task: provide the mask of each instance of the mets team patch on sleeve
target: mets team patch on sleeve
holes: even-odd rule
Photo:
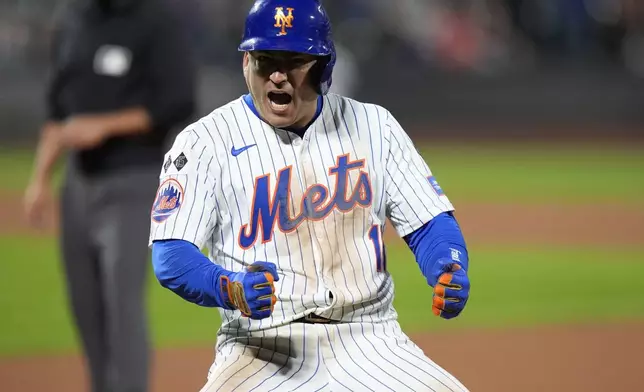
[[[172,215],[178,211],[183,202],[184,191],[180,183],[175,179],[170,178],[166,180],[159,186],[151,212],[151,217],[153,221],[160,223],[168,219]]]
[[[442,189],[438,183],[434,176],[429,176],[427,178],[432,187],[438,196],[443,196],[445,195]]]

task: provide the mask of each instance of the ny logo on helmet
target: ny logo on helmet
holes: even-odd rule
[[[294,8],[287,8],[287,16],[284,12],[284,7],[276,7],[276,13],[274,18],[276,22],[274,26],[275,27],[281,28],[281,30],[278,34],[278,36],[282,36],[287,34],[286,28],[292,28],[292,20],[294,19],[293,14]]]

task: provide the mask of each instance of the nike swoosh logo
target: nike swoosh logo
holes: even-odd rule
[[[231,154],[236,157],[237,156],[248,149],[256,145],[257,144],[251,144],[253,145],[249,145],[239,148],[240,149],[235,149],[234,145],[231,150]]]

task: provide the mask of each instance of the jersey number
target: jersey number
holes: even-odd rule
[[[378,272],[386,272],[386,254],[383,243],[382,238],[382,234],[379,225],[373,225],[369,232],[369,236],[374,245],[376,258],[376,266]]]

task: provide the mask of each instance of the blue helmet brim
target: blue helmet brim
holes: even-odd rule
[[[280,41],[273,38],[269,39],[261,37],[257,37],[243,41],[238,48],[239,51],[247,52],[254,51],[283,51],[321,56],[327,56],[331,54],[333,50],[331,46],[324,43],[317,43],[306,40],[297,41],[289,40]]]

